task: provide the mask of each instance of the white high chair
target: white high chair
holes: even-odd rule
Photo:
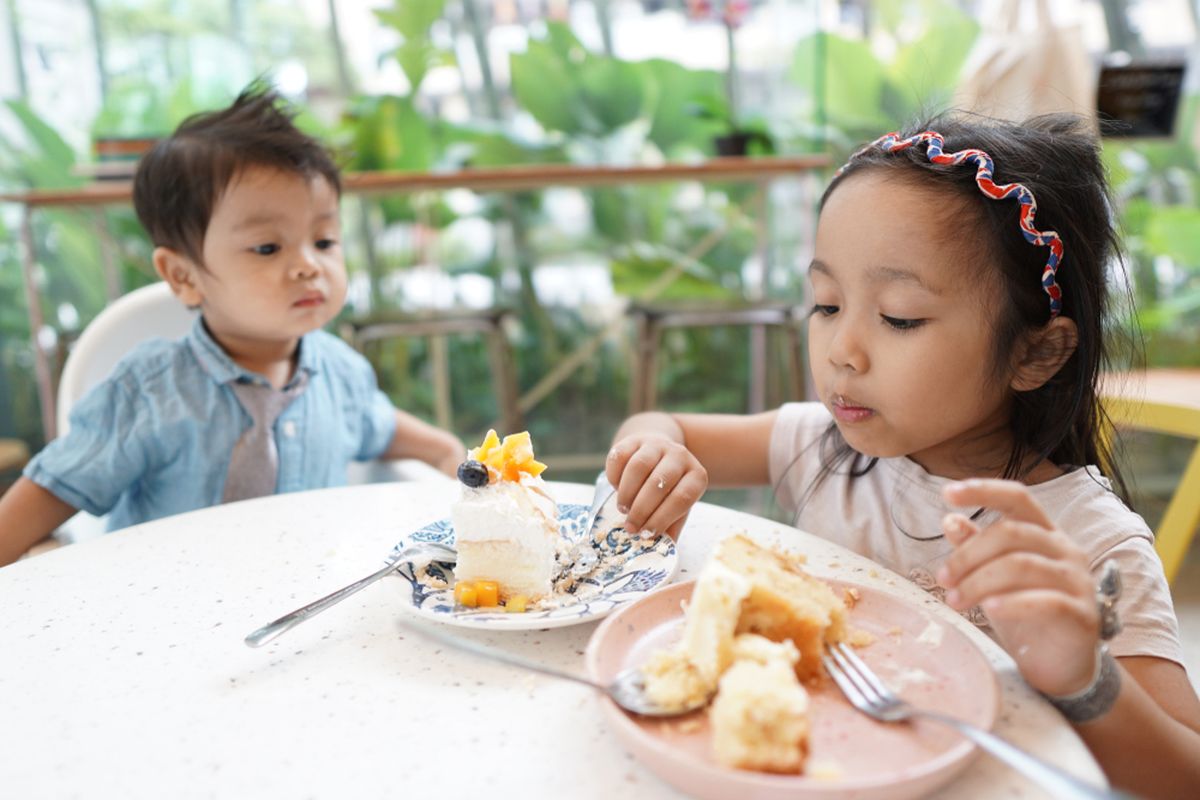
[[[172,293],[168,285],[161,281],[133,291],[117,299],[100,312],[82,332],[70,351],[64,365],[57,392],[56,429],[58,437],[65,435],[69,428],[69,419],[72,408],[92,387],[109,375],[118,362],[137,345],[152,338],[178,339],[189,331],[198,313],[185,307]],[[104,533],[104,520],[82,510],[57,530],[54,537],[64,543],[75,542]]]

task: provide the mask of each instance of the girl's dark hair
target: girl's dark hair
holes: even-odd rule
[[[339,195],[341,186],[338,168],[328,150],[319,141],[299,130],[293,123],[294,113],[270,87],[257,80],[245,89],[228,108],[194,115],[183,121],[171,136],[159,142],[141,159],[134,179],[133,196],[136,212],[154,245],[175,249],[202,266],[203,240],[217,202],[231,181],[245,168],[255,166],[273,168],[307,177],[323,176]]]
[[[966,148],[981,148],[994,159],[996,184],[1020,182],[1029,188],[1037,201],[1036,228],[1059,232],[1066,250],[1056,276],[1062,291],[1062,316],[1074,320],[1078,333],[1077,348],[1053,377],[1037,389],[1015,393],[1010,424],[1013,443],[1001,476],[1015,479],[1045,458],[1058,465],[1097,465],[1128,502],[1128,492],[1102,431],[1110,425],[1096,393],[1102,367],[1112,359],[1104,328],[1111,307],[1107,281],[1110,270],[1120,282],[1124,299],[1129,299],[1098,138],[1086,120],[1074,115],[1058,114],[1035,117],[1019,124],[959,113],[942,115],[900,133],[902,139],[930,129],[943,135],[947,154]],[[1026,242],[1019,229],[1020,206],[1016,200],[991,200],[978,189],[975,165],[946,166],[930,162],[925,143],[893,154],[872,146],[857,153],[828,186],[821,200],[821,207],[849,176],[867,172],[887,174],[956,198],[942,208],[948,214],[969,214],[954,229],[977,233],[963,248],[963,261],[995,266],[1002,289],[994,333],[993,363],[998,377],[1011,367],[1011,355],[1020,338],[1050,321],[1050,302],[1040,280],[1050,250]],[[822,468],[810,491],[848,458],[850,476],[863,475],[875,462],[850,449],[833,424],[819,443]]]

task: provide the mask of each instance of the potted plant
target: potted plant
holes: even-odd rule
[[[728,54],[724,96],[714,95],[697,98],[696,111],[701,117],[720,122],[727,131],[713,140],[717,156],[737,157],[755,154],[769,154],[774,152],[774,143],[765,121],[760,118],[742,118],[739,100],[736,30],[743,24],[750,7],[750,0],[688,0],[688,14],[693,19],[719,18],[725,32]]]

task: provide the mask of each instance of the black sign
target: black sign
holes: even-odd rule
[[[1098,85],[1097,108],[1104,125],[1104,135],[1116,137],[1168,137],[1172,135],[1183,92],[1184,62],[1146,64],[1110,65],[1102,66]]]

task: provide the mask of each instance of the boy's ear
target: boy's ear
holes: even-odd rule
[[[1074,320],[1060,316],[1054,318],[1045,326],[1028,337],[1018,352],[1010,385],[1015,391],[1029,391],[1039,388],[1052,378],[1075,351],[1078,341],[1078,331]]]
[[[175,250],[161,246],[154,249],[152,259],[156,272],[170,287],[172,291],[187,307],[192,308],[199,306],[203,298],[194,276],[197,267],[187,257]]]

